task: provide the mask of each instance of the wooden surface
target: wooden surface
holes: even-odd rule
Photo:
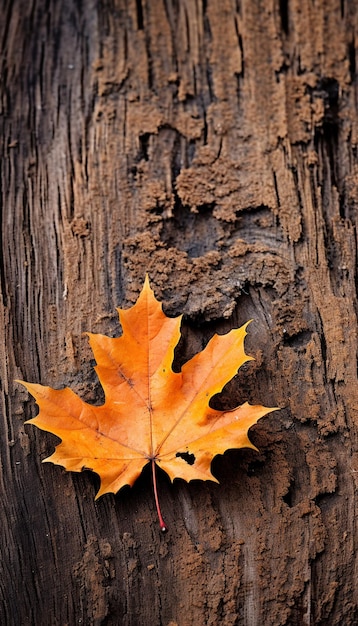
[[[358,623],[356,489],[358,470],[357,439],[357,251],[358,165],[356,51],[357,3],[341,1],[126,0],[4,0],[0,18],[1,71],[0,128],[2,251],[0,279],[1,291],[1,506],[0,618],[5,626],[148,626],[352,625]],[[231,451],[213,462],[221,485],[175,481],[159,476],[160,499],[170,533],[160,535],[148,471],[135,486],[93,502],[99,479],[92,473],[72,474],[40,461],[53,451],[56,438],[23,423],[37,412],[33,400],[14,382],[15,377],[60,388],[68,385],[90,403],[103,401],[84,330],[119,335],[115,306],[129,306],[137,298],[146,270],[169,315],[184,313],[184,339],[177,355],[178,365],[202,347],[214,332],[223,332],[253,318],[246,347],[256,360],[247,364],[227,390],[222,404],[231,407],[245,400],[284,408],[260,421],[250,436],[261,452]]]

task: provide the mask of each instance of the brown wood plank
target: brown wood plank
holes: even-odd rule
[[[354,3],[335,0],[298,1],[168,0],[3,0],[0,21],[1,71],[0,101],[1,321],[1,458],[0,622],[9,626],[61,626],[79,624],[99,626],[284,625],[352,625],[358,622],[356,579],[357,375],[357,84],[356,65],[357,9]],[[246,348],[257,360],[248,364],[228,388],[224,402],[231,406],[246,400],[285,407],[261,421],[251,435],[260,452],[235,450],[213,461],[221,485],[173,482],[159,475],[160,498],[170,533],[160,536],[148,471],[133,488],[93,501],[99,480],[92,473],[72,474],[41,462],[53,449],[55,438],[23,423],[36,412],[35,404],[14,381],[15,377],[58,387],[68,385],[89,402],[102,402],[85,331],[119,334],[115,308],[135,302],[147,270],[168,314],[185,314],[184,339],[178,355],[178,364],[197,351],[214,332],[224,332],[253,317]]]

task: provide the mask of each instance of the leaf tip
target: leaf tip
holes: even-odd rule
[[[42,460],[41,462],[43,463],[47,463],[51,462],[52,464],[53,460],[52,462],[52,457],[53,455],[50,456],[43,459]],[[24,423],[29,423],[33,420],[28,420],[30,421],[28,421]]]
[[[14,382],[20,384],[25,387],[27,388],[27,384],[26,382],[21,380],[22,379],[14,379]]]
[[[150,292],[154,293],[150,283],[149,273],[147,272],[146,272],[144,281],[141,293],[145,294],[149,292]]]
[[[246,323],[245,321],[245,324],[243,326],[244,329],[246,329],[246,328],[250,323],[254,321],[254,318],[249,319]]]
[[[35,384],[24,381],[20,379],[14,379],[14,382],[19,384],[21,385],[32,395],[36,402],[37,402],[36,397],[34,390]]]
[[[145,274],[145,278],[141,292],[141,294],[151,294],[155,297],[154,295],[154,291],[151,286],[148,272]]]

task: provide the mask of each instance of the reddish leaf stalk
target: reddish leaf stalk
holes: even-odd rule
[[[158,517],[161,531],[164,533],[167,532],[168,529],[163,519],[160,508],[157,490],[156,471],[156,464],[154,459],[151,460],[152,469],[153,485],[155,501]]]

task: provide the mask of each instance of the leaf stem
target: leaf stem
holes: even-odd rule
[[[159,521],[161,531],[164,533],[167,532],[168,529],[163,519],[160,508],[159,503],[157,490],[156,471],[156,464],[154,459],[151,460],[152,469],[153,485],[155,502]]]

